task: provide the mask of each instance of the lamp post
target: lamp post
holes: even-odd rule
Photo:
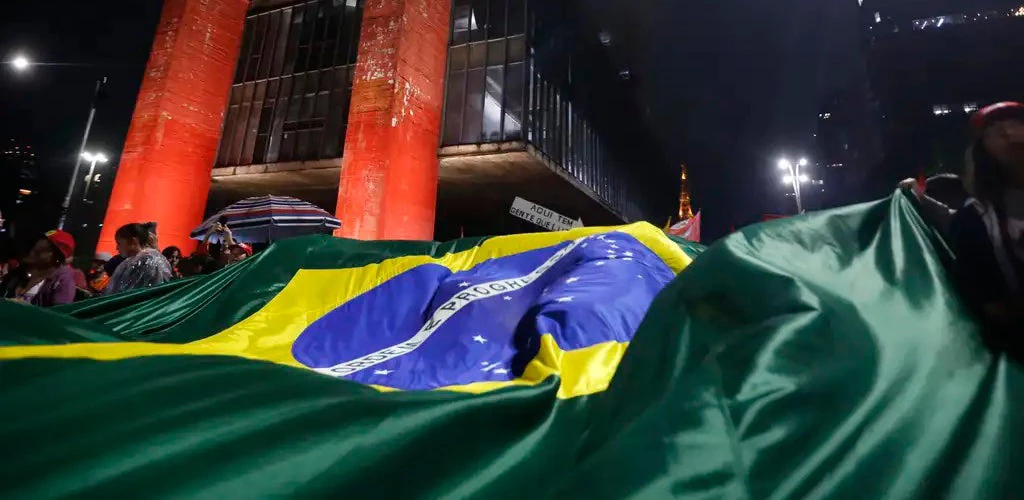
[[[806,167],[809,163],[806,158],[802,158],[798,161],[795,164],[786,158],[783,158],[778,161],[778,168],[786,172],[782,180],[793,188],[797,206],[797,210],[800,214],[804,213],[801,195],[801,184],[809,181],[808,176],[801,172],[801,167]]]
[[[90,163],[89,173],[85,179],[85,186],[82,197],[82,201],[86,201],[90,188],[92,184],[97,163],[106,163],[109,159],[101,153],[95,154],[88,152],[84,152],[81,158]]]
[[[58,229],[64,228],[74,189],[85,154],[85,148],[88,141],[96,111],[97,104],[99,100],[103,86],[107,81],[107,77],[97,80],[83,136],[69,183],[67,192],[61,205],[60,215],[57,224]],[[32,66],[81,66],[76,64],[48,63],[33,62],[26,55],[18,55],[7,62],[19,73],[27,72]]]

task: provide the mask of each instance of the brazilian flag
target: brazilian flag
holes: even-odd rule
[[[949,253],[900,193],[888,200],[772,222],[746,229],[707,249],[679,245],[648,224],[439,243],[357,242],[318,237],[289,240],[215,275],[46,311],[12,303],[0,303],[0,496],[7,498],[294,497],[461,498],[1009,498],[1023,491],[1021,439],[1024,435],[1024,376],[1018,366],[982,347],[977,326],[960,302],[943,269]]]

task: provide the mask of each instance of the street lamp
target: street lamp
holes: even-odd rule
[[[800,158],[795,164],[786,158],[781,158],[777,164],[779,169],[786,172],[782,179],[784,184],[792,186],[797,206],[798,213],[804,213],[802,204],[801,191],[801,184],[810,181],[809,177],[805,174],[801,172],[801,167],[806,167],[810,162],[805,158]]]
[[[24,72],[30,67],[31,63],[29,59],[23,55],[18,55],[13,58],[10,62],[11,66],[18,72]]]
[[[93,97],[82,140],[71,177],[66,195],[62,203],[60,215],[57,224],[57,229],[63,229],[65,224],[73,192],[81,167],[81,163],[85,156],[85,148],[88,140],[103,86],[108,79],[104,77],[96,81]],[[80,64],[47,62],[41,63],[32,61],[23,55],[17,55],[8,62],[18,72],[23,73],[33,66],[90,66]]]
[[[90,163],[90,167],[89,172],[85,180],[85,188],[83,192],[82,200],[86,201],[93,179],[97,163],[107,163],[108,159],[106,156],[101,153],[95,154],[88,152],[84,152],[81,157],[81,158]]]

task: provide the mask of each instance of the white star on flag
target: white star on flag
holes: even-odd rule
[[[583,243],[581,246],[581,248],[586,248],[588,245],[588,243]]]
[[[635,255],[632,253],[633,252],[627,251],[623,253],[624,256],[628,257],[632,257]]]
[[[497,369],[493,370],[493,373],[498,374],[506,374],[510,371],[509,370],[502,368]]]
[[[626,261],[633,261],[633,259],[629,257],[627,257],[622,260]]]
[[[644,279],[644,276],[642,275],[637,275],[637,278],[642,279]]]
[[[611,259],[615,259],[618,257],[615,255],[609,255],[608,258]]]
[[[473,341],[478,343],[483,344],[487,342],[487,339],[480,335],[477,335],[472,338]]]
[[[602,266],[606,263],[603,261],[599,261],[594,265],[598,266]]]
[[[609,246],[614,249],[616,249],[620,248],[616,245],[613,244]]]
[[[469,285],[471,284],[467,282],[463,282],[458,285],[458,286],[463,288],[471,286]]]
[[[384,370],[374,370],[374,375],[382,375],[386,376],[394,372],[393,370],[382,369]]]
[[[508,301],[510,301],[514,299],[510,296],[505,296],[504,295],[503,300]]]
[[[566,280],[566,284],[571,284],[577,282],[575,281],[579,281],[579,277],[571,277]]]
[[[570,296],[565,296],[567,297],[561,297],[556,299],[556,302],[561,303],[565,303],[572,302],[572,301],[574,297]]]

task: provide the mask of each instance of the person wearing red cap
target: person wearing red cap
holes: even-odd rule
[[[67,264],[67,260],[74,252],[75,243],[71,235],[63,231],[52,231],[37,240],[16,273],[10,273],[0,288],[5,298],[42,307],[47,307],[74,302],[77,289],[73,272]]]
[[[225,253],[226,265],[230,265],[241,261],[248,257],[251,257],[253,253],[252,247],[246,243],[232,243],[227,248]]]
[[[971,196],[966,205],[956,212],[951,223],[951,244],[956,255],[955,276],[964,294],[990,324],[1003,332],[1008,328],[1016,330],[1024,326],[1024,103],[1004,102],[983,108],[972,117],[971,126],[974,139],[969,152],[969,171],[964,182]],[[1011,340],[1003,335],[999,342]]]

